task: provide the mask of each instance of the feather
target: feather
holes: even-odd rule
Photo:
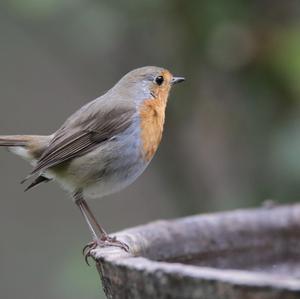
[[[45,177],[41,175],[42,176],[39,176],[27,187],[26,188],[24,191],[25,192],[39,184],[43,182],[48,182],[52,180],[50,179]],[[24,181],[20,182],[23,183],[23,182]]]
[[[101,112],[97,113],[89,111],[85,111],[85,116],[83,116],[79,113],[73,114],[73,119],[69,119],[57,132],[54,136],[48,147],[38,161],[35,167],[29,176],[25,180],[36,174],[74,158],[79,157],[91,151],[100,144],[104,142],[127,129],[133,121],[133,116],[136,111],[135,108],[130,108],[116,108],[105,113]]]

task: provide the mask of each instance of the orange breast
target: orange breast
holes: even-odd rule
[[[146,100],[143,104],[140,109],[141,125],[141,132],[142,148],[144,155],[145,161],[150,161],[155,153],[158,147],[162,137],[165,115],[166,101],[159,98],[153,99]]]

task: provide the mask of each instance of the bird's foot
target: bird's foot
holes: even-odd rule
[[[83,249],[83,254],[85,258],[86,263],[89,265],[88,259],[90,258],[88,257],[92,257],[91,252],[93,250],[97,247],[101,247],[102,248],[111,246],[118,247],[126,251],[127,252],[129,252],[129,246],[125,243],[116,239],[116,237],[110,237],[108,234],[100,239],[95,240],[87,244]]]

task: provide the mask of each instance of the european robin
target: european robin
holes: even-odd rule
[[[31,162],[34,168],[24,181],[32,180],[26,191],[40,183],[56,180],[71,196],[83,215],[92,234],[93,242],[87,245],[84,252],[87,259],[91,250],[97,246],[118,246],[128,251],[127,245],[109,236],[98,223],[87,204],[86,200],[92,198],[98,198],[115,192],[131,184],[145,169],[153,157],[161,141],[165,117],[165,111],[170,90],[174,84],[184,81],[184,77],[174,77],[168,70],[158,67],[149,66],[133,70],[120,79],[108,92],[85,105],[67,119],[63,125],[54,133],[48,136],[32,135],[22,135],[0,136],[0,146],[7,146],[11,151]]]

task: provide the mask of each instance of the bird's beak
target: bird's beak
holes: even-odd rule
[[[172,85],[185,81],[185,78],[183,77],[173,77],[171,81],[171,83]]]

